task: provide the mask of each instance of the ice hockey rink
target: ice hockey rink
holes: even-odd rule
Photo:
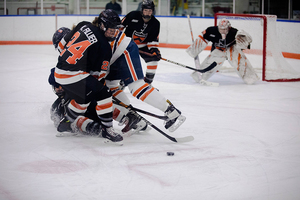
[[[50,118],[49,110],[56,97],[48,83],[49,70],[56,64],[58,54],[51,45],[1,45],[0,50],[1,85],[0,94],[1,127],[0,142],[0,200],[151,200],[161,199],[166,200],[203,200],[296,200],[300,198],[300,82],[267,82],[259,81],[253,85],[247,85],[234,73],[217,73],[209,80],[220,83],[220,87],[209,87],[198,85],[190,76],[191,70],[164,61],[160,61],[153,85],[180,110],[188,118],[176,132],[171,133],[165,130],[161,120],[148,116],[142,115],[167,133],[175,137],[194,136],[195,140],[188,143],[174,143],[152,128],[149,132],[124,137],[124,146],[105,144],[103,138],[84,136],[56,137],[56,130]],[[161,48],[162,57],[194,67],[193,60],[186,54],[184,49],[175,49]],[[161,115],[163,113],[131,97],[129,91],[125,90],[134,106]],[[300,60],[291,59],[287,60],[292,66],[300,68]],[[258,65],[257,56],[249,56],[252,65]],[[200,60],[204,60],[209,52],[200,53]],[[175,156],[167,156],[167,152],[174,152]],[[121,130],[122,126],[115,125],[115,130]]]

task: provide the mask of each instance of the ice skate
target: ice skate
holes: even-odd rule
[[[78,128],[77,130],[76,125],[69,120],[65,117],[60,121],[60,122],[57,127],[57,130],[58,132],[56,136],[59,137],[63,137],[67,134],[65,133],[73,133],[70,135],[76,135],[78,131]]]
[[[165,115],[169,118],[165,123],[165,128],[169,130],[170,132],[174,132],[178,127],[182,125],[182,124],[186,119],[186,117],[182,115],[180,111],[173,106],[175,105],[170,104],[165,112]]]
[[[127,134],[130,132],[129,136],[140,131],[144,131],[148,130],[148,128],[146,122],[143,120],[141,118],[137,113],[132,112],[128,112],[126,116],[124,118],[122,122],[126,126],[122,129],[122,133]]]
[[[115,131],[112,127],[102,127],[102,137],[105,138],[106,138],[105,143],[107,143],[111,142],[115,144],[122,145],[123,145],[123,137],[117,133]]]
[[[102,125],[100,123],[92,121],[93,122],[88,123],[87,127],[86,128],[86,132],[85,134],[93,136],[101,136],[102,134]]]

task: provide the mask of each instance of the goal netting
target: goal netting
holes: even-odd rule
[[[215,26],[222,19],[226,18],[230,21],[231,25],[239,30],[244,30],[252,36],[253,41],[251,44],[251,50],[244,50],[245,53],[251,55],[256,55],[254,58],[256,62],[252,62],[251,56],[247,56],[252,64],[256,71],[261,72],[262,80],[265,81],[275,81],[279,82],[292,81],[300,81],[300,72],[298,72],[288,63],[284,57],[280,48],[278,38],[276,34],[276,29],[277,15],[265,15],[243,14],[219,13],[215,13]]]

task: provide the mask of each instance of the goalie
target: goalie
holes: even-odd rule
[[[243,30],[238,30],[232,27],[230,23],[227,19],[222,19],[217,26],[209,27],[201,33],[191,46],[186,50],[189,55],[194,58],[205,49],[209,42],[212,42],[211,52],[207,58],[200,64],[200,69],[205,69],[212,66],[216,66],[214,68],[206,72],[201,75],[199,72],[195,72],[191,75],[196,82],[198,82],[202,79],[207,80],[222,66],[225,60],[228,60],[231,65],[246,84],[252,84],[259,79],[253,68],[251,64],[243,52],[244,49],[250,49],[250,44],[252,40],[251,36]]]

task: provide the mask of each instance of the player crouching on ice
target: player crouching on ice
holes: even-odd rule
[[[252,84],[259,79],[252,66],[248,59],[246,57],[242,50],[246,49],[250,49],[250,44],[252,40],[251,36],[243,30],[238,30],[232,27],[230,23],[227,19],[222,19],[217,26],[208,27],[207,29],[202,32],[190,47],[186,50],[189,55],[194,58],[205,49],[208,44],[208,42],[212,42],[212,46],[210,55],[200,64],[200,69],[206,69],[212,65],[216,67],[202,74],[202,78],[200,72],[195,72],[191,75],[196,82],[199,82],[201,78],[207,80],[222,66],[225,60],[228,60],[231,65],[246,84]]]
[[[185,120],[185,117],[181,115],[181,112],[171,104],[156,90],[150,85],[144,82],[144,78],[140,61],[138,47],[131,39],[127,37],[121,32],[117,32],[115,36],[114,40],[110,41],[113,52],[110,69],[108,75],[105,77],[107,86],[111,89],[113,96],[122,102],[126,105],[130,105],[130,101],[122,90],[119,90],[119,83],[121,79],[131,92],[134,97],[163,111],[168,118],[165,122],[165,128],[172,132],[176,130]],[[113,118],[126,126],[121,130],[124,134],[133,129],[132,133],[145,130],[147,129],[147,124],[138,115],[119,105],[113,104],[114,113]],[[73,34],[67,35],[70,30],[63,32],[67,28],[62,28],[55,32],[53,42],[54,46],[60,51],[59,45],[60,41],[68,42]],[[87,129],[81,126],[76,127],[88,134],[92,131],[88,131],[89,124],[96,124],[92,121],[97,121],[97,116],[91,107],[93,107],[92,103],[87,108],[88,114],[80,117],[83,119],[87,119],[91,123],[86,123]],[[52,111],[57,111],[56,115],[57,119],[61,119],[65,110],[60,107],[66,107],[64,103],[62,105],[60,95],[58,99],[52,106]],[[54,72],[52,69],[49,78],[49,83],[55,87],[53,88],[58,88],[59,86],[54,79]],[[73,32],[85,25],[91,24],[89,22],[82,22],[78,24]],[[98,28],[98,23],[92,23]],[[96,17],[94,21],[99,21]],[[65,48],[61,46],[62,50]]]

